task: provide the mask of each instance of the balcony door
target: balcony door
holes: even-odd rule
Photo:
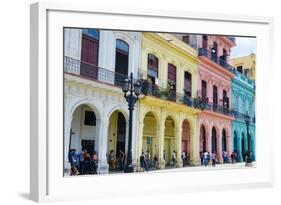
[[[185,71],[184,78],[184,92],[187,97],[191,98],[192,94],[192,76],[189,72]]]
[[[80,75],[88,77],[92,79],[97,79],[98,73],[98,67],[97,69],[98,63],[99,43],[99,34],[98,30],[94,29],[83,29],[82,32],[82,41],[81,56],[80,71]]]
[[[118,39],[116,41],[116,47],[115,66],[115,85],[120,86],[122,85],[122,83],[128,75],[128,71],[129,53],[129,46],[125,41]]]

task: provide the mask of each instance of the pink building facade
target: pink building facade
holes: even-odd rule
[[[222,36],[212,36],[202,35],[198,37],[199,56],[200,62],[199,67],[198,96],[204,103],[204,107],[203,112],[199,114],[198,123],[198,131],[200,139],[200,146],[199,150],[203,152],[207,151],[211,153],[216,153],[217,161],[221,163],[223,162],[223,151],[227,152],[228,160],[232,152],[232,133],[231,125],[233,118],[231,115],[231,80],[234,76],[234,70],[230,65],[230,50],[235,44],[234,40],[230,38]]]

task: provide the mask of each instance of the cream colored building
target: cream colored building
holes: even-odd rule
[[[249,78],[253,80],[257,79],[256,78],[256,55],[254,54],[249,54],[251,55],[241,57],[233,58],[231,60],[231,64],[236,70],[237,71],[243,74]]]

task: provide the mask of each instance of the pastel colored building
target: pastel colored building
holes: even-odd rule
[[[235,76],[232,80],[232,87],[231,85],[232,93],[232,107],[235,119],[232,123],[233,145],[233,149],[237,150],[238,156],[238,161],[245,161],[244,154],[248,151],[252,151],[253,155],[253,160],[255,160],[255,138],[256,140],[255,133],[255,82],[249,79],[244,75],[237,71],[236,70]],[[251,120],[249,127],[249,134],[247,137],[247,129],[244,117],[246,114],[250,114]]]
[[[152,159],[156,155],[159,159],[161,169],[171,165],[172,154],[175,150],[177,154],[177,166],[179,167],[183,165],[181,158],[182,150],[187,153],[189,164],[196,165],[199,163],[199,146],[197,124],[197,117],[201,110],[194,108],[192,100],[196,95],[198,83],[198,54],[196,50],[182,40],[185,37],[170,34],[158,33],[152,33],[142,32],[142,63],[140,77],[142,80],[142,88],[145,95],[139,102],[139,114],[138,122],[139,126],[137,155],[139,156],[144,152],[149,151]],[[140,163],[138,160],[138,167]]]
[[[95,150],[99,158],[98,167],[98,173],[108,173],[109,169],[107,161],[107,155],[112,149],[115,156],[119,157],[119,150],[124,150],[127,154],[128,140],[128,106],[121,88],[122,81],[132,72],[137,77],[140,66],[141,33],[137,32],[123,32],[106,30],[65,28],[64,31],[64,165],[65,173],[69,172],[70,166],[68,160],[68,155],[69,149],[74,148],[79,152],[83,149],[87,149],[91,155]],[[138,124],[135,122],[133,132],[132,149],[136,150]],[[136,164],[136,155],[133,151],[133,163]],[[132,121],[136,122],[138,118],[135,114]],[[136,113],[139,107],[136,106]]]
[[[205,151],[216,154],[218,162],[222,162],[222,152],[226,150],[229,159],[232,151],[232,120],[234,119],[231,113],[232,100],[231,97],[231,80],[234,76],[235,71],[231,65],[230,67],[230,51],[231,47],[235,46],[235,39],[223,36],[198,35],[198,42],[200,65],[199,63],[198,98],[203,102],[204,106],[203,112],[200,113],[198,119],[198,131],[200,140],[200,151],[204,152]]]
[[[256,55],[253,53],[247,56],[243,56],[234,58],[231,59],[231,64],[235,69],[236,67],[236,71],[240,73],[253,80],[257,79],[256,78]]]

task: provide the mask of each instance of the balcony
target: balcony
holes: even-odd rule
[[[238,79],[243,82],[247,84],[254,89],[255,89],[255,81],[248,78],[243,74],[237,71],[236,70],[235,75],[236,79]]]
[[[241,113],[237,111],[232,111],[232,116],[237,120],[239,120],[245,122],[245,114]],[[251,117],[251,122],[250,120],[251,123],[255,124],[255,117]]]
[[[230,65],[224,60],[215,55],[212,55],[212,53],[206,49],[204,48],[199,48],[199,56],[204,56],[214,62],[222,67],[228,71],[234,74],[235,74],[235,68]]]
[[[84,78],[91,80],[96,81],[107,84],[117,87],[121,88],[122,84],[122,83],[127,77],[128,76],[122,74],[111,71],[91,64],[71,58],[71,57],[64,56],[64,72],[70,73],[71,74],[78,75]]]
[[[144,94],[146,96],[150,96],[176,103],[199,109],[200,107],[196,104],[194,102],[192,98],[184,94],[178,93],[175,91],[163,88],[157,85],[152,84],[147,82],[146,80],[142,80],[141,84],[142,94]]]

